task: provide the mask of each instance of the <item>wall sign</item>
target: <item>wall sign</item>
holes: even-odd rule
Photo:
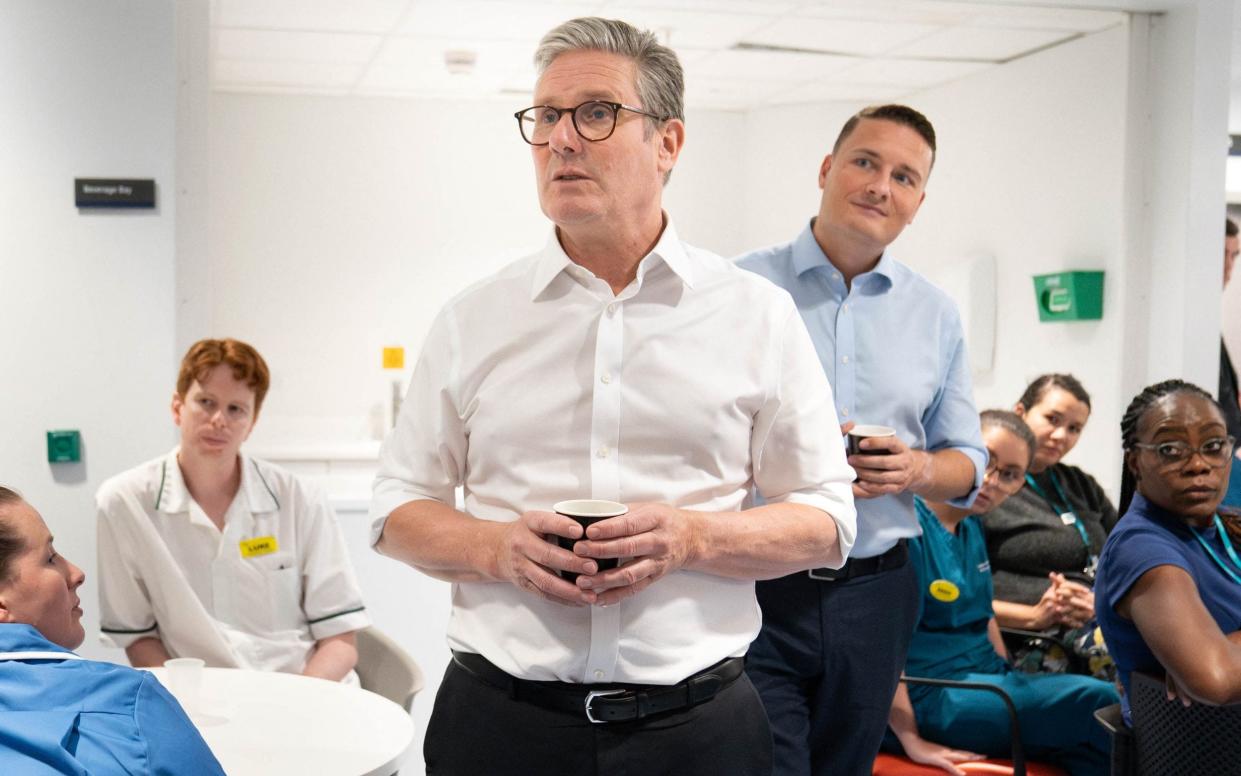
[[[155,183],[153,179],[111,179],[75,178],[75,204],[77,208],[93,207],[114,208],[118,207],[135,208],[155,208]]]

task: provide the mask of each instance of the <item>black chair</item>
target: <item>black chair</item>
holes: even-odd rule
[[[959,768],[969,773],[1006,774],[1013,776],[1051,776],[1064,773],[1061,769],[1044,763],[1028,762],[1025,757],[1016,707],[1011,698],[1002,688],[989,683],[904,676],[899,680],[909,685],[919,685],[968,689],[988,692],[998,695],[1005,705],[1009,716],[1011,741],[1011,759],[1006,762],[991,760],[981,762],[957,764]],[[929,772],[942,773],[939,769],[917,765],[906,759],[897,755],[882,753],[877,757],[872,770],[872,776],[883,776]]]
[[[1195,776],[1241,774],[1241,704],[1222,707],[1193,704],[1187,707],[1177,700],[1167,700],[1164,679],[1135,671],[1130,678],[1130,703],[1133,726],[1130,731],[1120,718],[1119,705],[1096,711],[1096,718],[1112,735],[1113,745],[1112,776]]]

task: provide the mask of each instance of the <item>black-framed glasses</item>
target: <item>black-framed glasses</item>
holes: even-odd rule
[[[1007,492],[1013,493],[1020,489],[1025,483],[1025,470],[1019,467],[1008,466],[1001,469],[993,456],[989,456],[984,475],[984,481],[994,473],[997,477],[1001,488]]]
[[[615,130],[619,111],[624,110],[664,122],[668,118],[647,112],[641,109],[616,102],[591,100],[572,108],[559,108],[547,105],[536,105],[515,113],[522,137],[527,143],[537,146],[548,145],[553,130],[565,113],[569,113],[575,130],[583,139],[594,142],[606,140]]]
[[[1236,442],[1233,436],[1210,438],[1196,448],[1182,441],[1172,441],[1160,443],[1134,443],[1133,447],[1145,450],[1150,450],[1156,453],[1161,463],[1169,466],[1183,464],[1196,453],[1213,468],[1221,468],[1230,461]]]

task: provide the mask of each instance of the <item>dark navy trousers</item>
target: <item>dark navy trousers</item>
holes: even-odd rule
[[[869,776],[887,724],[890,707],[915,625],[919,592],[915,568],[907,561],[903,566],[844,581],[818,581],[804,572],[756,584],[764,627],[746,655],[746,671],[762,699],[771,723],[774,742],[774,773],[780,776]]]

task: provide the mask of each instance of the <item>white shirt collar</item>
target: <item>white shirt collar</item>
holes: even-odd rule
[[[162,462],[159,475],[160,479],[155,506],[158,511],[167,514],[187,513],[192,501],[177,459],[179,447],[169,453]],[[253,459],[240,452],[241,478],[239,494],[245,497],[248,510],[253,513],[273,512],[279,510],[279,503],[272,489],[264,479]]]
[[[637,277],[640,285],[642,279],[653,263],[652,258],[660,260],[674,272],[688,288],[693,289],[695,275],[693,260],[678,237],[673,222],[664,214],[665,225],[658,241],[650,253],[642,259],[638,266]],[[530,293],[531,302],[537,299],[557,276],[574,264],[561,245],[554,226],[544,247],[537,256],[532,274]]]

